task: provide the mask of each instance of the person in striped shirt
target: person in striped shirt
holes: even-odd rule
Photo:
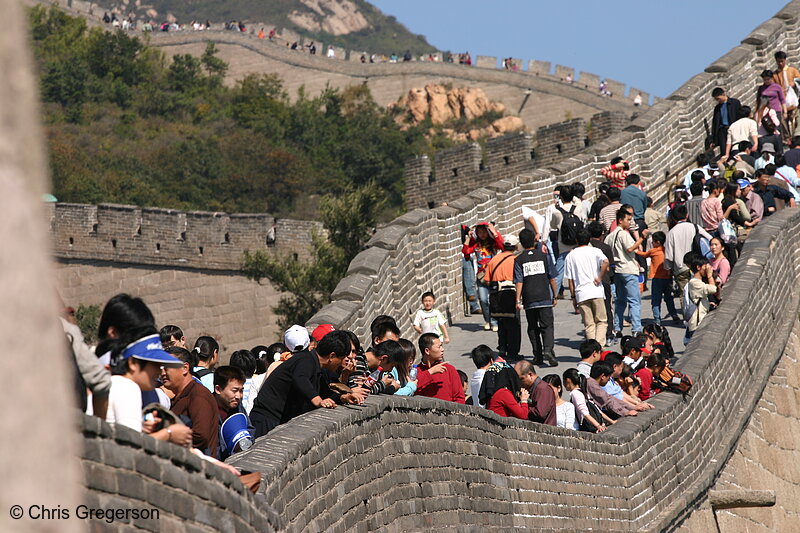
[[[623,189],[626,185],[625,180],[630,173],[630,162],[625,160],[621,157],[617,156],[611,160],[610,164],[602,168],[599,172],[606,178],[611,181],[613,186],[619,189]]]

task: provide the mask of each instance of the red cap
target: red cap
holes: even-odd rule
[[[323,337],[336,329],[330,324],[322,324],[313,330],[311,337],[317,342],[321,341]]]

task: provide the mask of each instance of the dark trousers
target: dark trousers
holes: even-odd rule
[[[525,310],[528,325],[527,330],[528,334],[533,350],[534,359],[541,360],[544,353],[551,353],[554,347],[554,316],[552,307],[537,308],[529,309]]]
[[[521,341],[521,327],[518,315],[514,317],[497,318],[498,326],[498,349],[501,355],[509,359],[515,359],[519,358],[519,354]]]

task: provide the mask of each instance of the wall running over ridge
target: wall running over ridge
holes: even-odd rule
[[[550,62],[530,61],[526,72],[497,69],[497,58],[486,58],[473,67],[449,63],[421,61],[367,64],[360,63],[361,51],[348,54],[345,50],[337,49],[337,59],[330,59],[324,56],[325,45],[317,41],[318,54],[313,56],[286,48],[284,38],[293,40],[299,36],[286,35],[276,43],[258,39],[251,33],[216,30],[210,31],[154,32],[149,36],[150,44],[163,48],[167,55],[182,54],[202,55],[209,40],[216,43],[219,57],[229,64],[227,80],[230,84],[250,73],[277,73],[284,81],[284,86],[292,98],[300,87],[305,87],[306,94],[318,94],[327,86],[342,88],[350,85],[366,83],[376,101],[381,105],[392,103],[411,89],[431,83],[451,83],[457,87],[481,87],[490,99],[504,103],[511,114],[518,114],[531,130],[577,116],[586,119],[601,111],[623,111],[630,114],[633,110],[632,100],[639,91],[632,88],[629,96],[625,96],[625,85],[611,80],[607,80],[614,97],[601,96],[598,91],[600,76],[583,72],[578,79],[573,68],[557,66],[552,74]],[[24,0],[30,4],[41,3],[60,7],[95,24],[101,24],[102,10],[93,4],[79,0]],[[248,29],[256,33],[262,24],[248,22]],[[572,84],[563,82],[569,72],[577,81]],[[646,105],[649,97],[642,93]],[[219,29],[221,22],[211,26]],[[271,25],[263,23],[268,32]],[[141,36],[141,31],[131,33]]]
[[[230,462],[245,469],[261,468],[264,474],[264,490],[275,511],[286,520],[286,531],[347,531],[355,529],[394,531],[471,526],[490,531],[512,528],[646,532],[667,531],[677,526],[699,502],[727,460],[786,347],[800,306],[800,295],[794,290],[800,282],[800,211],[792,209],[770,217],[754,231],[726,288],[721,306],[701,326],[677,366],[696,380],[689,397],[664,392],[651,400],[656,409],[620,421],[604,433],[593,435],[501,417],[489,411],[426,398],[374,397],[364,407],[314,411],[277,428]],[[789,462],[797,462],[797,451],[781,456]],[[796,425],[798,415],[795,409],[787,422]],[[746,476],[738,483],[748,486]]]

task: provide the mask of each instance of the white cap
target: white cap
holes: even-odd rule
[[[310,337],[306,328],[299,325],[294,325],[287,329],[284,335],[284,343],[291,352],[298,352],[307,349],[310,342]]]
[[[519,244],[520,243],[519,238],[515,235],[511,234],[504,237],[504,242],[506,246],[510,246],[516,248]]]

